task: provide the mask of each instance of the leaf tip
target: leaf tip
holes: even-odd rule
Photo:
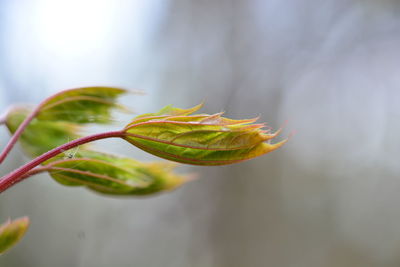
[[[0,225],[0,254],[4,253],[6,251],[16,244],[23,236],[27,230],[30,222],[28,217],[25,216],[11,221],[9,218],[4,224]]]
[[[196,180],[198,177],[198,175],[194,173],[188,173],[190,174],[180,175],[174,174],[169,176],[168,179],[165,180],[165,182],[163,190],[167,191],[171,191],[176,189],[189,182]]]

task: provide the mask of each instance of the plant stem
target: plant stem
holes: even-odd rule
[[[65,92],[66,91],[60,91],[60,92],[54,95],[48,97],[39,104],[32,112],[19,126],[3,150],[0,155],[0,164],[2,163],[15,144],[18,140],[24,130],[40,111],[43,106],[50,100],[59,95]],[[7,117],[7,113],[9,112],[6,112],[0,119],[0,124],[5,123],[6,123]]]
[[[108,138],[119,137],[123,137],[126,133],[123,131],[112,131],[110,132],[96,134],[80,138],[64,144],[45,153],[22,166],[8,174],[4,176],[0,179],[0,193],[4,191],[15,184],[35,173],[32,169],[33,169],[42,163],[55,156],[64,152],[65,151],[83,144],[91,142],[97,140]]]
[[[39,166],[41,167],[37,167],[29,171],[20,177],[19,181],[18,182],[22,181],[22,180],[34,175],[39,174],[39,173],[44,172],[49,170],[49,167],[47,166]]]
[[[32,112],[19,126],[3,150],[0,155],[0,165],[4,160],[8,154],[11,150],[24,130],[28,125],[34,118],[38,113],[40,111],[41,105],[38,105]],[[7,113],[0,119],[4,119],[4,123],[6,122],[7,114]]]

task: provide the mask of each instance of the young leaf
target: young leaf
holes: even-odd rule
[[[118,195],[140,195],[156,193],[162,191],[169,191],[179,186],[189,180],[187,176],[180,175],[173,173],[173,164],[155,163],[142,163],[129,158],[125,158],[89,150],[83,150],[76,153],[73,158],[64,159],[52,161],[46,166],[49,173],[55,180],[62,184],[70,186],[85,186],[92,190],[105,194]]]
[[[136,123],[140,120],[140,121],[144,119],[145,120],[148,118],[160,117],[169,116],[183,116],[191,114],[195,112],[200,109],[203,105],[204,104],[200,104],[188,109],[186,109],[176,108],[171,105],[168,105],[163,108],[159,111],[155,113],[148,113],[137,116],[133,122],[131,123],[136,122]]]
[[[10,220],[0,226],[0,254],[4,253],[7,250],[17,243],[22,237],[25,233],[29,225],[29,221],[28,217],[24,217],[11,221]]]
[[[118,108],[122,110],[126,110],[124,107],[116,103],[117,98],[123,94],[127,93],[127,91],[123,89],[110,87],[83,87],[85,88],[80,88],[62,91],[59,93],[51,97],[41,104],[39,112],[36,117],[41,120],[54,121],[65,121],[77,123],[106,123],[110,121],[111,117],[111,109]]]
[[[92,190],[106,194],[115,195],[139,195],[150,194],[174,189],[189,180],[187,176],[176,174],[173,170],[175,164],[165,163],[142,163],[129,158],[125,158],[112,155],[91,150],[88,150],[87,145],[83,145],[64,152],[55,157],[50,159],[43,163],[46,167],[51,177],[61,184],[71,186],[85,186]],[[77,124],[66,122],[50,121],[34,119],[25,130],[20,138],[22,147],[30,156],[35,157],[67,142],[79,137],[76,133],[81,127]],[[10,132],[14,132],[25,118],[30,110],[19,108],[9,112],[7,124]]]
[[[152,154],[169,160],[196,165],[221,165],[230,164],[250,159],[272,151],[283,145],[288,140],[284,140],[274,144],[267,142],[278,135],[279,131],[272,133],[268,130],[263,130],[264,124],[253,124],[257,119],[239,120],[234,120],[222,117],[220,113],[212,115],[203,114],[197,115],[189,115],[198,108],[194,108],[180,114],[167,115],[162,111],[142,117],[142,116],[136,118],[125,127],[126,140],[136,146]]]
[[[47,99],[39,105],[39,110],[27,127],[22,133],[20,140],[23,147],[30,156],[35,157],[40,155],[55,147],[77,138],[80,137],[79,132],[82,124],[89,123],[106,123],[111,121],[111,113],[114,108],[127,110],[116,102],[119,96],[128,92],[124,89],[108,87],[86,87],[62,91],[54,95]],[[23,121],[33,110],[27,107],[20,107],[16,106],[7,113],[5,120],[7,126],[10,132],[14,134],[18,127]]]
[[[61,145],[69,141],[79,137],[80,125],[63,121],[52,121],[40,120],[35,118],[31,122],[25,129],[20,138],[21,145],[26,153],[31,157],[36,157],[48,151],[53,148]],[[6,126],[12,134],[16,131],[18,127],[31,111],[31,110],[24,108],[17,108],[11,109],[7,116]]]

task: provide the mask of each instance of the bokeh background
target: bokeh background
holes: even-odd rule
[[[400,132],[400,2],[396,0],[151,0],[116,1],[98,0],[0,0],[0,110],[13,103],[37,103],[45,97],[62,89],[93,85],[106,85],[145,90],[146,96],[132,96],[124,101],[140,113],[155,111],[167,104],[183,107],[190,107],[204,100],[207,114],[225,110],[227,116],[238,118],[259,116],[276,129],[287,121],[285,136],[296,130],[294,137],[282,149],[251,161],[224,167],[183,167],[182,171],[197,172],[200,178],[173,192],[145,198],[109,198],[82,189],[63,187],[44,175],[31,178],[0,195],[0,220],[28,215],[33,223],[23,241],[0,259],[0,266],[9,267],[117,266],[182,267],[264,267],[337,267],[400,266],[400,166],[399,162]],[[126,147],[122,141],[98,142],[104,148],[144,160],[155,160],[153,156]],[[3,175],[27,160],[17,147],[2,166],[0,171]],[[9,134],[1,128],[1,146],[5,145]]]

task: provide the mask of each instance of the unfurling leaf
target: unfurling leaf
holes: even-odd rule
[[[2,254],[3,253],[14,245],[22,238],[26,231],[29,225],[29,221],[28,217],[24,217],[11,221],[10,220],[0,226],[0,254]]]
[[[263,129],[264,124],[253,124],[257,119],[239,120],[235,120],[222,117],[220,113],[212,115],[203,114],[195,115],[189,115],[201,107],[199,106],[186,110],[173,108],[169,106],[156,113],[143,115],[136,118],[125,127],[126,140],[141,149],[157,156],[173,161],[197,165],[222,165],[235,163],[253,158],[270,152],[282,146],[287,140],[272,144],[268,142],[278,135],[279,131],[272,133],[268,130]]]
[[[49,98],[40,104],[40,108],[38,113],[29,124],[20,137],[20,141],[22,146],[29,156],[36,157],[50,150],[74,139],[80,137],[80,130],[85,123],[107,123],[111,121],[112,115],[112,111],[116,109],[128,110],[116,102],[118,97],[126,93],[124,89],[108,87],[85,87],[62,91]],[[24,106],[16,106],[8,112],[6,119],[6,124],[9,130],[12,134],[16,131],[18,127],[23,121],[34,109]]]
[[[129,158],[125,158],[95,151],[87,150],[77,151],[73,158],[61,159],[50,162],[46,167],[50,175],[57,181],[62,184],[70,186],[85,186],[92,190],[105,194],[120,195],[142,195],[156,193],[162,191],[168,191],[174,189],[189,180],[187,176],[177,174],[173,172],[174,164],[170,163],[142,163]]]
[[[184,109],[176,108],[171,105],[166,106],[159,111],[155,113],[148,113],[137,116],[134,121],[131,122],[131,124],[136,123],[150,119],[159,118],[163,118],[169,116],[182,116],[191,114],[195,112],[200,109],[203,105],[204,104],[200,104],[198,105],[188,109]]]
[[[87,145],[80,145],[82,146],[65,151],[57,156],[50,159],[43,163],[50,175],[58,182],[64,185],[73,186],[84,186],[92,190],[102,193],[112,195],[142,195],[171,190],[179,186],[188,181],[190,177],[186,175],[180,175],[174,172],[174,168],[177,164],[156,162],[154,163],[143,163],[129,158],[125,158],[95,151],[89,150]],[[34,118],[24,131],[20,139],[22,147],[27,154],[32,157],[38,156],[73,139],[78,138],[82,125],[72,122],[47,120],[40,118]],[[18,127],[31,111],[25,108],[14,108],[8,114],[6,123],[11,133],[15,132]]]
[[[80,88],[62,91],[59,93],[51,97],[41,104],[39,112],[36,117],[41,120],[54,121],[65,121],[79,123],[106,123],[110,121],[111,117],[110,110],[113,108],[118,108],[125,111],[125,108],[116,102],[117,98],[123,94],[127,93],[127,91],[123,89],[110,87],[83,87],[85,88]]]
[[[236,120],[222,117],[222,113],[212,114],[192,114],[201,108],[201,104],[192,108],[182,109],[168,106],[155,113],[150,113],[138,116],[122,130],[98,135],[95,137],[120,137],[141,149],[162,158],[182,163],[198,165],[223,165],[235,163],[254,158],[272,151],[283,145],[288,139],[275,143],[269,142],[279,134],[279,130],[273,133],[268,129],[264,129],[265,124],[255,124],[256,119]],[[61,153],[51,158],[47,157],[45,161],[40,161],[43,166],[32,170],[28,175],[47,170],[53,178],[60,183],[69,186],[83,186],[98,192],[115,195],[138,195],[149,194],[172,189],[189,180],[187,176],[177,174],[173,172],[173,165],[165,163],[142,163],[135,160],[89,150],[85,144],[66,151],[56,151]],[[104,87],[90,87],[63,91],[49,98],[39,105],[36,115],[24,131],[20,139],[22,146],[30,156],[35,157],[78,137],[82,126],[87,123],[102,123],[110,121],[112,109],[121,107],[116,103],[117,97],[127,92],[123,89]],[[11,133],[15,132],[18,127],[31,111],[23,108],[15,108],[8,113],[6,123]],[[92,135],[85,140],[97,140]]]
[[[25,152],[31,157],[36,157],[50,150],[76,138],[80,137],[78,134],[80,130],[80,125],[64,121],[53,121],[41,120],[34,118],[23,132],[20,138],[20,143]],[[8,113],[6,124],[10,132],[14,133],[22,122],[29,114],[32,110],[22,107],[16,107]]]

